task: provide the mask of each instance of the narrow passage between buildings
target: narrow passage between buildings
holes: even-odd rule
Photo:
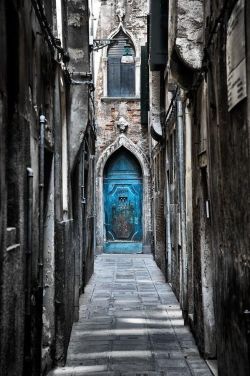
[[[80,300],[80,320],[74,324],[69,344],[66,367],[53,370],[49,375],[71,376],[80,375],[101,375],[118,376],[122,375],[139,376],[156,376],[160,375],[173,376],[211,376],[210,371],[206,363],[200,356],[193,337],[188,326],[185,326],[179,304],[169,284],[164,281],[164,276],[155,263],[151,255],[102,255],[96,257],[95,272]]]

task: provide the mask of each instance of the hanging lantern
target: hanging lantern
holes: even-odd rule
[[[131,52],[131,50],[132,50],[130,45],[124,45],[124,50],[123,54],[121,58],[121,63],[128,64],[133,64],[134,62],[134,58]]]

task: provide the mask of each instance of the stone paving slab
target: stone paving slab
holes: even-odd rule
[[[96,258],[94,274],[80,299],[80,314],[79,321],[73,326],[67,358],[66,367],[56,369],[50,372],[49,376],[75,376],[90,375],[125,376],[208,376],[212,375],[206,363],[200,356],[189,328],[185,326],[179,304],[169,285],[165,283],[164,277],[154,261],[151,255],[101,255]]]

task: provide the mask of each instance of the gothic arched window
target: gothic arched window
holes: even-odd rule
[[[107,78],[108,84],[108,96],[113,97],[131,97],[135,96],[135,51],[131,41],[126,34],[121,31],[114,37],[114,43],[112,43],[108,50]]]

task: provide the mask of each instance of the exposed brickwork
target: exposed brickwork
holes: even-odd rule
[[[129,124],[126,134],[129,139],[143,150],[146,155],[148,155],[147,129],[141,126],[140,121],[140,101],[128,101],[118,100],[111,103],[103,103],[98,106],[102,108],[97,112],[97,120],[98,124],[97,136],[98,136],[96,145],[97,149],[97,158],[100,156],[101,152],[109,146],[119,136],[120,132],[117,126],[117,124],[121,116],[124,116],[126,120]]]
[[[149,160],[148,139],[148,131],[146,127],[141,125],[140,98],[140,61],[141,45],[145,45],[147,29],[146,24],[147,3],[141,0],[131,1],[108,1],[101,3],[99,25],[97,31],[97,37],[106,38],[111,34],[115,34],[122,27],[124,31],[130,35],[134,44],[136,57],[135,58],[135,98],[120,98],[112,99],[107,97],[107,53],[106,49],[102,50],[99,68],[96,83],[96,96],[95,98],[96,106],[97,137],[96,146],[97,164],[100,165],[99,161],[103,156],[109,146],[118,140],[121,131],[117,125],[122,117],[128,126],[124,133],[128,140],[136,146],[135,152],[136,158],[140,153],[143,161],[145,157]],[[146,210],[144,221],[148,223],[147,228],[151,227],[151,216],[149,212],[151,211],[149,198],[150,184],[148,176],[144,182],[148,186],[143,189],[147,191],[144,203]],[[98,239],[103,230],[98,230],[103,227],[103,219],[102,214],[98,212],[97,220],[97,224]],[[103,210],[101,202],[102,188],[102,183],[97,185],[97,205],[100,205],[99,209]],[[120,6],[124,15],[121,25],[116,14]],[[150,244],[150,239],[149,230],[144,236],[144,240]],[[97,170],[97,174],[102,175],[102,171]]]

